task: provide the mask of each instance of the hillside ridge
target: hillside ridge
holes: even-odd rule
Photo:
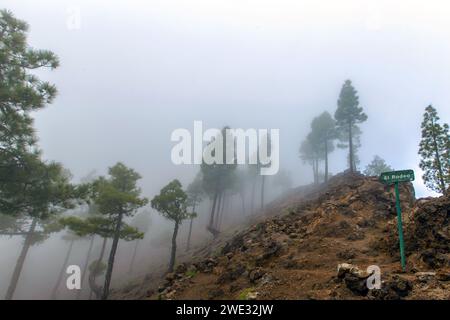
[[[392,188],[379,182],[376,177],[367,177],[357,173],[342,173],[331,178],[328,183],[318,186],[301,187],[269,205],[263,215],[253,220],[251,225],[207,245],[193,253],[193,258],[179,264],[174,273],[167,274],[157,288],[151,288],[138,298],[154,299],[450,299],[450,236],[449,231],[450,199],[448,195],[437,198],[415,199],[412,183],[402,183],[400,189],[407,260],[407,270],[403,273],[400,267],[394,194]],[[368,290],[366,280],[370,275],[366,268],[374,265],[380,268],[382,285],[380,289]],[[122,298],[136,298],[137,288],[128,288],[128,294],[121,294]]]

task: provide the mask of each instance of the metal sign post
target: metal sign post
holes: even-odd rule
[[[415,178],[413,170],[403,170],[401,171],[385,172],[380,175],[380,181],[385,184],[389,185],[394,184],[396,201],[397,221],[398,227],[399,241],[401,262],[402,270],[405,271],[406,269],[406,263],[404,245],[402,218],[399,189],[399,182],[405,182],[414,181]]]

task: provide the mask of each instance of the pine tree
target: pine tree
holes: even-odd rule
[[[324,180],[326,183],[328,181],[329,169],[328,161],[329,155],[334,150],[334,146],[333,141],[336,138],[335,121],[328,112],[324,112],[316,118],[314,118],[311,124],[311,133],[309,138],[313,148],[319,159],[324,159],[325,163],[325,167]],[[317,175],[318,173],[318,167],[317,169]]]
[[[193,182],[189,184],[186,191],[188,198],[187,197],[188,204],[192,209],[192,213],[195,213],[196,206],[202,201],[202,197],[204,192],[202,184],[202,177],[201,172],[198,172]],[[196,215],[192,215],[190,219],[189,229],[186,247],[186,251],[190,250],[191,237],[192,233],[193,221]]]
[[[262,168],[266,167],[270,167],[271,163],[263,164],[262,165],[261,160],[259,157],[259,150],[265,148],[268,156],[271,155],[272,151],[272,144],[269,136],[267,135],[266,134],[265,139],[267,146],[261,145],[258,146],[258,160],[257,165],[258,173],[261,177],[261,197],[260,195],[261,204],[260,208],[262,212],[263,211],[265,202],[264,200],[265,196],[265,186],[266,176],[262,174],[261,173]],[[263,141],[260,141],[260,143],[263,143],[264,139]]]
[[[228,127],[225,126],[214,140],[209,143],[209,145],[216,145],[215,142],[218,139],[222,141],[222,155],[216,155],[216,149],[212,150],[211,154],[221,160],[222,163],[215,163],[209,164],[205,162],[201,163],[201,171],[203,179],[203,187],[205,192],[212,200],[212,204],[209,222],[207,229],[214,237],[217,237],[220,232],[218,229],[219,215],[221,202],[224,200],[224,192],[235,184],[235,173],[237,165],[235,161],[228,165],[226,161],[227,152],[229,152],[231,144],[235,143],[235,138],[227,132]]]
[[[68,262],[72,252],[73,246],[76,240],[80,240],[80,237],[72,233],[68,233],[63,236],[63,240],[69,242],[69,244],[64,261],[61,266],[60,272],[59,272],[57,280],[51,294],[51,299],[54,300],[57,298],[57,294],[63,278],[64,273],[68,264]]]
[[[41,153],[38,148],[31,113],[42,109],[52,102],[57,92],[55,86],[38,78],[37,73],[40,69],[56,69],[59,64],[58,58],[50,51],[33,49],[27,45],[28,24],[14,17],[12,13],[6,10],[0,10],[0,213],[15,217],[15,235],[24,235],[25,241],[17,261],[5,298],[12,299],[29,249],[39,238],[44,239],[49,235],[44,230],[49,222],[57,214],[65,209],[75,207],[79,202],[87,190],[84,186],[76,186],[70,183],[70,175],[60,164],[53,162],[44,162],[41,158]]]
[[[259,164],[257,163],[255,164],[248,164],[247,167],[247,175],[249,180],[251,184],[250,206],[250,214],[254,214],[255,212],[255,205],[256,189],[259,173]],[[259,145],[258,148],[255,152],[256,154],[255,158],[258,159]]]
[[[341,144],[340,147],[349,147],[349,157],[348,155],[350,173],[356,171],[356,161],[355,157],[356,153],[354,140],[359,136],[360,132],[359,128],[357,125],[367,120],[367,116],[363,111],[362,107],[359,106],[359,97],[350,80],[346,80],[341,90],[338,101],[338,107],[335,113],[336,124],[340,140],[347,144]]]
[[[51,51],[31,49],[27,44],[27,38],[28,26],[26,22],[16,19],[10,11],[0,9],[0,211],[4,214],[14,214],[26,212],[29,207],[33,207],[36,202],[45,205],[46,198],[42,192],[50,192],[44,183],[37,183],[40,179],[45,178],[46,171],[52,171],[53,176],[58,170],[61,175],[62,167],[56,164],[47,164],[42,162],[36,143],[37,141],[33,126],[33,119],[30,113],[41,109],[53,101],[56,94],[56,87],[36,77],[36,71],[43,68],[54,69],[59,65],[58,59]]]
[[[61,230],[61,225],[57,223],[58,215],[65,210],[74,208],[78,205],[82,204],[87,195],[89,188],[87,185],[74,186],[69,182],[70,178],[69,173],[58,164],[46,164],[39,162],[35,162],[34,170],[32,174],[34,185],[31,185],[33,202],[26,201],[22,204],[16,203],[11,207],[9,202],[6,206],[6,211],[9,215],[21,206],[23,211],[21,214],[15,214],[13,221],[9,220],[11,224],[7,228],[0,230],[0,234],[24,236],[24,242],[15,266],[5,298],[7,300],[12,299],[20,277],[29,249],[34,245],[47,239],[51,233],[57,232]],[[27,195],[21,194],[28,200],[31,200]],[[21,198],[19,194],[16,199]],[[16,192],[21,193],[18,189]]]
[[[376,154],[370,164],[367,165],[364,171],[364,174],[368,176],[378,176],[382,173],[384,172],[393,171],[393,168],[386,164],[385,160],[380,157]]]
[[[299,155],[301,159],[302,159],[304,163],[308,163],[312,166],[313,174],[314,184],[318,184],[319,180],[319,168],[320,154],[312,141],[311,134],[308,134],[307,138],[303,141],[299,149]]]
[[[192,218],[197,213],[193,212],[188,212],[187,205],[188,207],[187,194],[183,191],[181,183],[177,180],[173,180],[167,185],[161,189],[160,194],[154,197],[151,201],[151,206],[161,214],[165,218],[174,222],[174,229],[172,239],[172,246],[169,265],[168,272],[173,272],[175,261],[177,244],[176,240],[179,228],[183,220]]]
[[[145,206],[149,200],[140,197],[141,191],[136,182],[142,177],[138,173],[119,162],[108,170],[109,176],[108,178],[101,177],[94,182],[94,202],[99,212],[113,222],[114,226],[114,231],[113,240],[109,256],[103,289],[102,299],[104,300],[108,298],[115,257],[122,229],[124,224],[123,219],[129,216],[133,216],[139,208]]]
[[[449,124],[444,124],[442,125],[438,123],[440,119],[435,108],[429,105],[425,110],[423,121],[421,125],[422,133],[422,138],[419,145],[419,155],[421,156],[420,167],[424,172],[423,179],[427,187],[439,193],[445,193],[450,183],[450,147]]]

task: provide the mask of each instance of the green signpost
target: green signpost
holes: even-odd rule
[[[386,172],[382,173],[379,178],[382,183],[390,185],[394,184],[395,189],[396,203],[397,217],[399,238],[400,250],[401,262],[402,270],[405,271],[406,267],[406,262],[404,248],[403,230],[402,223],[402,217],[400,201],[399,190],[399,182],[405,182],[414,181],[415,177],[414,176],[414,170],[402,170],[398,171]]]

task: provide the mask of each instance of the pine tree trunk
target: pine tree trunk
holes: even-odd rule
[[[225,208],[225,203],[227,202],[228,198],[226,197],[226,193],[224,192],[222,196],[221,202],[221,206],[219,211],[218,216],[217,230],[220,230],[221,224],[222,224],[224,208]]]
[[[24,244],[22,248],[21,252],[18,258],[7,292],[5,296],[5,300],[10,300],[13,298],[22,269],[29,249],[31,245],[32,238],[34,234],[37,223],[37,218],[33,218],[30,228],[25,238]]]
[[[91,238],[89,247],[86,258],[84,266],[81,280],[81,286],[80,290],[77,290],[76,299],[77,300],[79,300],[81,296],[81,294],[83,290],[83,286],[86,274],[88,269],[90,256],[91,254],[95,238],[95,235],[92,235]]]
[[[168,271],[169,273],[173,272],[175,263],[176,251],[177,244],[176,241],[178,230],[179,225],[177,221],[175,223],[174,230],[172,238],[172,244],[171,253]]]
[[[73,248],[74,240],[71,240],[70,244],[60,271],[58,276],[57,281],[52,291],[51,298],[53,300],[55,300],[57,296],[57,292],[59,287],[60,287],[61,281],[63,277],[68,261],[69,260],[72,249]]]
[[[318,184],[320,183],[319,170],[319,160],[317,157],[315,161],[316,161],[315,169],[316,171],[316,183]]]
[[[324,181],[327,182],[328,180],[328,140],[325,140],[325,174]]]
[[[221,208],[223,196],[223,192],[220,192],[218,197],[218,201],[215,216],[215,223],[214,227],[217,231],[218,229],[219,220]]]
[[[315,184],[317,184],[317,180],[316,167],[316,163],[315,158],[312,162],[313,178],[314,185]]]
[[[92,272],[89,276],[89,283],[91,290],[89,298],[90,301],[92,297],[92,293],[94,293],[95,294],[97,299],[101,299],[102,292],[102,288],[98,286],[97,285],[95,281],[97,276],[96,272]],[[99,266],[103,259],[104,254],[108,238],[106,236],[103,240],[101,251],[98,259],[96,265],[95,270],[98,270]]]
[[[350,121],[349,128],[349,156],[350,168],[350,172],[353,173],[355,168],[354,167],[354,162],[353,145],[352,127],[352,123]]]
[[[245,202],[245,197],[243,192],[240,193],[240,194],[242,206],[242,215],[244,215],[245,217],[246,213]]]
[[[213,201],[211,211],[209,224],[208,229],[212,234],[213,232],[209,229],[212,229],[214,224],[214,217],[216,205],[217,201],[218,193],[216,190]]]
[[[192,232],[193,222],[194,219],[195,218],[191,217],[190,221],[188,237],[187,241],[186,250],[187,251],[191,250],[190,249],[191,236]],[[192,211],[192,213],[195,213],[196,201],[194,201]]]
[[[261,192],[261,212],[264,208],[264,199],[265,183],[265,175],[262,175]]]
[[[438,145],[436,139],[436,135],[434,131],[432,136],[433,138],[433,146],[435,153],[436,161],[437,167],[438,165],[439,179],[439,183],[442,194],[445,194],[446,190],[445,187],[444,176],[442,166],[440,159],[440,157]],[[433,126],[434,128],[434,124],[432,121]]]
[[[132,273],[135,260],[138,248],[139,242],[141,240],[137,240],[136,239],[135,244],[133,255],[131,260],[129,269],[129,273]]]
[[[254,208],[255,197],[256,185],[256,178],[254,178],[252,185],[251,202],[251,214],[254,214],[255,209]]]
[[[114,265],[115,256],[117,249],[120,236],[120,231],[122,222],[123,214],[121,211],[119,214],[117,223],[115,229],[113,241],[112,245],[108,262],[107,271],[105,277],[105,281],[103,291],[102,300],[106,300],[108,297],[109,293],[109,289],[111,281],[112,273]]]

